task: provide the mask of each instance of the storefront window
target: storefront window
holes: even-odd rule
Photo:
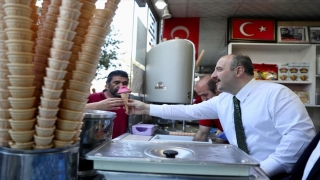
[[[117,64],[121,65],[116,67],[111,67],[104,73],[107,74],[115,69],[119,69],[127,71],[130,77],[131,83],[138,86],[133,88],[133,92],[141,93],[142,87],[142,82],[141,71],[144,71],[145,60],[146,54],[152,47],[156,45],[157,27],[158,29],[157,23],[148,6],[147,3],[141,4],[131,0],[122,0],[119,4],[111,26],[113,27],[114,31],[117,31],[117,35],[118,39],[122,42],[119,46],[119,50]],[[101,80],[95,80],[92,82],[94,89],[95,87],[98,91],[103,89],[105,84],[106,79]],[[97,1],[96,5],[97,9],[105,7],[104,6],[105,1]]]
[[[140,68],[138,69],[144,70],[145,59],[147,51],[149,51],[152,47],[156,45],[157,39],[156,40],[158,26],[156,21],[150,10],[147,3],[142,1],[125,0],[121,0],[119,4],[118,3],[118,8],[111,24],[113,32],[109,33],[114,36],[112,37],[122,42],[116,46],[120,47],[117,51],[117,60],[111,61],[112,65],[108,69],[107,71],[103,70],[100,74],[103,74],[99,77],[98,75],[97,79],[93,80],[91,89],[95,88],[97,92],[102,91],[104,87],[106,79],[97,80],[98,78],[102,78],[109,74],[112,70],[119,69],[129,72],[131,84],[134,78],[133,71],[133,64],[135,64]],[[107,0],[98,0],[95,5],[97,9],[103,9]],[[43,1],[40,0],[35,4],[40,7]]]

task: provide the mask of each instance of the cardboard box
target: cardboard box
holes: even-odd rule
[[[254,78],[257,80],[278,80],[278,65],[276,64],[267,64],[261,63],[263,64],[258,64],[254,63],[253,65],[254,67]]]
[[[281,81],[288,81],[289,68],[288,63],[284,64],[279,65],[279,66],[278,70],[279,68],[278,76],[279,76],[278,80]]]
[[[310,103],[309,94],[307,91],[294,91],[299,97],[301,101],[305,104],[309,104]]]
[[[309,73],[310,63],[304,62],[306,63],[300,63],[299,72],[299,79],[302,81],[308,81],[309,79]]]
[[[296,81],[300,80],[299,77],[299,71],[300,63],[294,62],[290,63],[289,64],[289,73],[288,77],[289,76],[288,80],[291,81]]]

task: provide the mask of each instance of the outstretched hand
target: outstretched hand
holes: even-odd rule
[[[140,101],[136,100],[129,99],[128,102],[129,112],[125,112],[130,115],[133,114],[139,115],[144,114],[149,114],[150,110],[150,105],[148,104],[146,104]]]

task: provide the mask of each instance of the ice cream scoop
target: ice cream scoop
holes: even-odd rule
[[[125,93],[129,93],[132,91],[128,88],[126,87],[128,86],[121,86],[118,91],[117,93],[120,94]]]
[[[128,107],[127,102],[128,104],[129,93],[132,91],[128,88],[126,87],[128,86],[121,86],[118,91],[118,94],[120,94],[122,99],[124,102],[125,108],[128,113]]]

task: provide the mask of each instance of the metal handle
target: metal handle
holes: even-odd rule
[[[173,150],[164,150],[163,153],[164,154],[166,155],[166,158],[175,158],[175,156],[179,153],[177,151]]]

